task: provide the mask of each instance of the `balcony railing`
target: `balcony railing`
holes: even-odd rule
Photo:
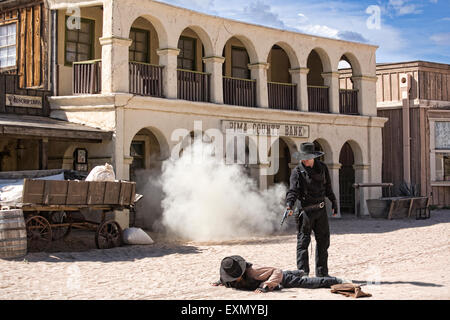
[[[177,69],[177,93],[178,99],[182,99],[192,101],[210,102],[210,74],[200,72],[181,69]]]
[[[85,61],[73,62],[72,70],[73,74],[72,91],[74,95],[79,94],[97,94],[101,92],[101,59]]]
[[[312,112],[328,113],[330,112],[329,107],[329,88],[325,86],[308,86],[308,99],[309,111]]]
[[[348,90],[340,89],[339,100],[340,106],[339,104],[341,114],[358,115],[359,115],[358,106],[358,90]]]
[[[130,61],[129,64],[129,92],[133,94],[145,96],[163,97],[163,86],[162,82],[163,78],[162,74],[163,66],[154,65],[145,63]]]
[[[273,82],[268,82],[268,90],[269,108],[285,110],[297,110],[297,95],[296,84],[283,83]]]
[[[252,107],[256,107],[256,80],[241,79],[229,77],[223,76],[223,98],[225,104],[243,106]]]

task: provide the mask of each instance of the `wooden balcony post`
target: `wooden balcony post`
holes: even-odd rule
[[[159,59],[160,65],[164,66],[163,73],[163,93],[166,98],[173,99],[177,99],[177,57],[180,51],[179,49],[175,48],[165,48],[163,49],[158,49],[157,52]]]
[[[256,63],[247,65],[251,71],[251,77],[256,80],[256,106],[263,108],[268,108],[269,106],[268,96],[267,81],[267,70],[270,64],[263,62]]]
[[[212,56],[203,58],[205,65],[205,71],[211,74],[211,86],[210,90],[211,96],[211,102],[219,104],[224,104],[223,93],[222,66],[226,58],[217,56]]]
[[[339,91],[339,73],[337,72],[325,72],[321,74],[324,79],[324,84],[329,87],[329,109],[330,113],[340,114],[339,113],[339,98],[340,100]]]
[[[296,84],[297,96],[297,107],[299,111],[308,112],[308,102],[307,79],[307,74],[309,73],[309,69],[304,67],[298,68],[289,70],[292,78],[292,83]]]

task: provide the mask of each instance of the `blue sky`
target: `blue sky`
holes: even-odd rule
[[[283,29],[333,38],[362,42],[378,45],[377,56],[377,63],[423,60],[450,64],[450,0],[335,0],[331,1],[317,0],[252,0],[248,1],[236,0],[158,0],[171,4],[222,17]]]

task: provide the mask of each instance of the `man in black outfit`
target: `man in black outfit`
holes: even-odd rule
[[[327,166],[317,158],[325,153],[315,150],[313,143],[302,143],[300,147],[300,151],[292,155],[301,162],[292,172],[290,178],[290,187],[286,196],[286,206],[289,211],[289,215],[293,215],[293,208],[296,200],[300,200],[300,206],[304,211],[297,220],[298,231],[297,240],[297,268],[303,271],[306,277],[309,275],[309,266],[308,247],[311,241],[311,231],[314,231],[316,242],[316,268],[315,273],[316,277],[328,277],[328,250],[330,242],[330,234],[328,222],[328,218],[325,205],[325,196],[332,202],[332,213],[334,217],[337,213],[337,203],[336,198],[332,190],[330,176]]]

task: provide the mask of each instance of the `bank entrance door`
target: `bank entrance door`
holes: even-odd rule
[[[341,165],[341,169],[339,171],[339,180],[340,202],[340,206],[341,214],[354,214],[355,208],[354,209],[355,199],[355,190],[352,186],[355,182],[354,158],[353,151],[349,143],[345,143],[341,150],[340,155],[339,161]]]

